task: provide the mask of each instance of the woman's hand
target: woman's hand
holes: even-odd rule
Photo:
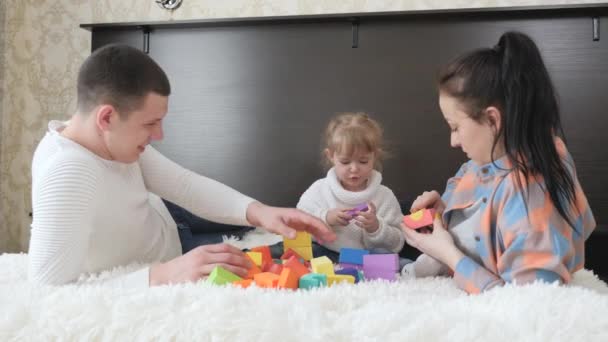
[[[445,228],[441,218],[441,215],[437,213],[434,220],[432,233],[421,233],[402,224],[401,226],[405,236],[406,241],[409,245],[418,249],[422,252],[444,263],[453,270],[464,255],[455,245],[452,236]]]
[[[341,209],[335,208],[328,211],[326,215],[326,222],[331,226],[346,226],[352,218],[348,211],[351,210],[347,208],[345,209]]]
[[[369,233],[375,233],[379,228],[379,222],[376,213],[376,208],[374,204],[370,202],[371,203],[367,203],[368,207],[368,211],[360,211],[352,218],[356,221],[356,225],[364,229]]]
[[[445,207],[445,203],[441,199],[441,195],[437,191],[433,190],[434,191],[426,191],[422,194],[418,196],[412,204],[411,209],[410,207],[410,212],[415,212],[422,209],[431,208],[435,209],[439,214],[443,213]]]

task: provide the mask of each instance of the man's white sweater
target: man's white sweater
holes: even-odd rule
[[[218,222],[247,226],[246,211],[252,199],[220,183],[187,170],[166,158],[149,145],[138,161],[128,164],[105,160],[79,144],[58,134],[65,124],[53,120],[49,125],[49,130],[36,149],[32,165],[32,194],[33,218],[29,254],[29,277],[32,281],[48,284],[62,284],[76,280],[81,273],[96,272],[135,262],[150,263],[167,261],[182,254],[176,225],[160,197],[176,203],[201,217]],[[149,286],[149,267],[112,281],[129,286]]]
[[[377,249],[385,249],[396,253],[404,246],[404,237],[400,227],[403,216],[397,199],[392,191],[381,183],[382,175],[374,170],[365,190],[358,192],[353,192],[345,190],[340,183],[333,168],[327,172],[327,177],[316,181],[301,197],[297,207],[319,218],[325,222],[328,211],[335,208],[352,208],[360,204],[372,202],[376,207],[379,224],[379,229],[372,233],[368,233],[362,228],[356,225],[356,220],[351,220],[347,226],[336,226],[332,227],[337,236],[335,242],[324,244],[324,246],[337,252],[342,248]]]

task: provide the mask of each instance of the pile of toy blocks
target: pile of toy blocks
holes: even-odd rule
[[[207,281],[219,285],[231,283],[241,287],[247,287],[254,283],[257,287],[291,289],[307,289],[325,286],[331,286],[336,283],[345,282],[353,284],[365,279],[385,279],[391,281],[397,280],[398,264],[398,254],[371,254],[368,250],[345,248],[341,249],[337,268],[328,257],[324,256],[314,258],[312,251],[312,240],[310,234],[303,232],[298,232],[295,239],[283,239],[284,252],[280,259],[272,259],[269,246],[262,246],[251,249],[247,254],[252,264],[246,277],[242,278],[219,266],[214,269],[209,276]]]

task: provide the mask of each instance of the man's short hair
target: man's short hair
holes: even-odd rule
[[[169,81],[164,71],[152,58],[138,49],[123,44],[111,44],[100,48],[93,52],[84,62],[79,71],[77,83],[77,103],[78,111],[84,114],[89,112],[98,105],[107,104],[114,106],[122,118],[126,118],[129,113],[141,107],[146,96],[152,92],[162,96],[169,96],[171,91]]]

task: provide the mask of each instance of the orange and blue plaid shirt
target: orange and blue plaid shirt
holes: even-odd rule
[[[529,178],[526,184],[521,173],[512,171],[510,160],[506,156],[491,163],[481,166],[471,161],[464,163],[455,176],[448,180],[446,190],[442,197],[446,205],[442,219],[450,230],[450,219],[454,211],[465,209],[481,200],[480,222],[466,223],[473,227],[476,244],[475,249],[481,260],[481,264],[466,255],[459,261],[454,272],[454,278],[458,286],[469,293],[478,293],[508,282],[524,283],[539,280],[550,282],[558,281],[568,283],[571,279],[572,273],[584,267],[584,243],[596,225],[593,215],[577,178],[574,163],[562,140],[557,137],[556,142],[557,150],[574,181],[576,199],[565,208],[575,227],[570,226],[553,205],[548,193],[544,188],[544,182],[540,176]],[[522,187],[520,188],[515,177],[520,177]]]

